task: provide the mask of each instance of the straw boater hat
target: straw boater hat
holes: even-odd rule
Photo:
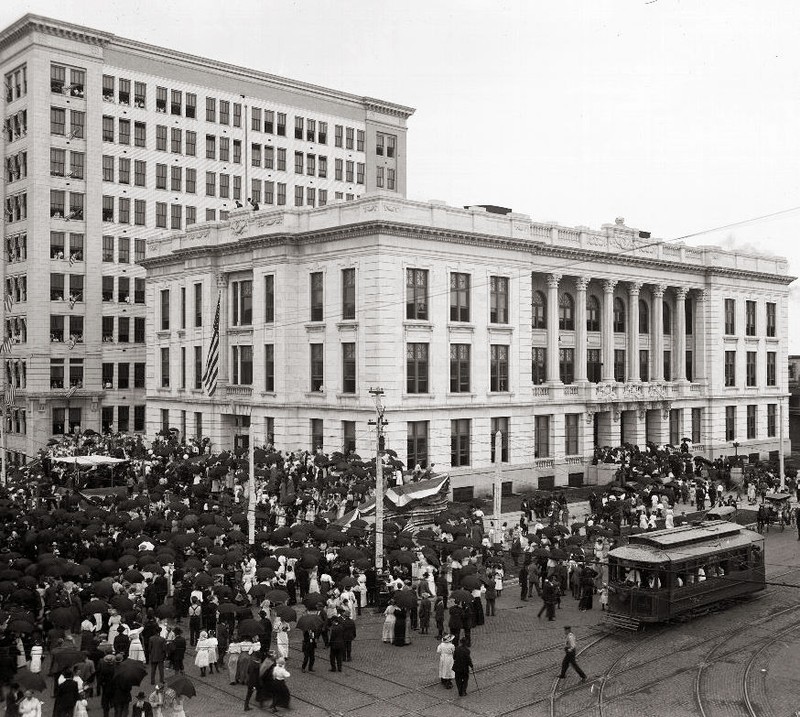
[[[444,642],[452,642],[454,638],[455,637],[451,634],[445,634],[442,638],[443,643]]]

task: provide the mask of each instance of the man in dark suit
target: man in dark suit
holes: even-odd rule
[[[454,604],[449,609],[449,616],[448,627],[449,631],[453,636],[455,641],[459,640],[459,636],[463,626],[463,612],[461,608],[458,604]]]
[[[252,653],[251,660],[248,666],[246,679],[247,689],[244,705],[244,711],[251,711],[250,702],[251,699],[255,692],[258,705],[261,709],[263,706],[263,699],[258,693],[260,682],[261,652]]]
[[[121,625],[118,629],[118,633],[114,638],[113,643],[113,647],[116,654],[120,654],[127,658],[130,645],[130,638],[125,634],[125,630]]]
[[[528,596],[529,570],[528,562],[524,563],[519,572],[520,595],[520,599],[527,602]]]
[[[173,649],[172,654],[173,666],[175,673],[184,673],[184,665],[183,663],[187,647],[186,639],[183,636],[181,628],[174,628],[175,638],[173,642]]]
[[[152,616],[150,616],[144,626],[141,636],[141,641],[145,655],[145,662],[150,663],[149,654],[150,638],[154,635],[160,633],[160,627]]]
[[[459,696],[465,696],[467,693],[467,687],[470,669],[473,665],[469,648],[466,642],[466,638],[462,638],[459,646],[455,648],[453,655],[453,670],[455,674],[455,680]]]
[[[329,639],[330,661],[330,671],[342,672],[342,663],[345,650],[345,631],[341,619],[337,616],[331,617]]]
[[[356,625],[353,619],[348,615],[343,615],[341,619],[344,636],[344,661],[351,662],[352,646],[353,639],[356,639]]]
[[[155,680],[156,670],[158,670],[160,683],[164,683],[164,664],[166,657],[166,640],[159,632],[150,637],[149,642],[149,660],[151,667],[151,684],[156,684]]]

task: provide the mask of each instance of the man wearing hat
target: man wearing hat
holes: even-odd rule
[[[462,638],[459,646],[455,648],[453,656],[453,669],[455,676],[455,680],[459,696],[466,696],[467,692],[467,685],[469,677],[469,670],[473,665],[470,652],[466,638]]]
[[[131,717],[153,717],[153,710],[151,704],[146,699],[145,691],[139,691],[137,694],[132,706]]]

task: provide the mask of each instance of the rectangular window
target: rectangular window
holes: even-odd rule
[[[767,404],[767,437],[772,438],[776,436],[777,412],[777,404]]]
[[[163,202],[156,202],[156,227],[163,228],[167,228],[167,204]]]
[[[328,190],[324,189],[319,189],[319,206],[322,207],[327,205],[327,198]]]
[[[421,321],[428,321],[428,269],[406,269],[406,318]]]
[[[115,127],[114,118],[110,116],[103,116],[102,121],[102,137],[103,141],[114,142]]]
[[[312,343],[310,346],[310,377],[311,375],[310,390],[313,392],[318,392],[324,389],[324,344],[320,343]]]
[[[542,385],[546,380],[546,348],[542,347],[532,347],[532,365],[531,369],[532,373],[532,381],[533,385]]]
[[[338,182],[343,180],[343,160],[337,158],[333,161],[335,161],[335,178]]]
[[[187,168],[186,173],[185,190],[187,193],[194,194],[196,193],[196,169],[191,168]]]
[[[746,351],[746,386],[753,387],[757,384],[757,351]]]
[[[182,188],[182,167],[177,165],[173,165],[170,169],[170,185],[171,191],[176,192],[180,192]]]
[[[415,467],[426,468],[428,464],[428,421],[407,422],[407,460],[406,465],[410,467]]]
[[[315,272],[310,274],[310,321],[324,321],[324,278],[322,272]]]
[[[202,326],[202,312],[203,308],[202,293],[202,283],[194,283],[194,320],[193,324],[196,328]]]
[[[303,140],[304,121],[304,117],[295,117],[295,139]]]
[[[348,183],[352,183],[354,180],[354,161],[345,161],[345,178]]]
[[[216,122],[216,98],[206,97],[206,121],[211,122]]]
[[[574,383],[574,349],[570,348],[559,349],[559,367],[560,379],[563,384],[568,385]]]
[[[128,389],[130,386],[130,364],[126,362],[122,362],[118,364],[118,388],[123,389]]]
[[[565,455],[571,456],[579,454],[578,441],[578,435],[580,414],[571,413],[573,414],[565,414]]]
[[[120,316],[118,320],[118,342],[123,343],[130,343],[130,321],[128,317],[124,317]]]
[[[216,173],[212,172],[206,172],[206,196],[216,196]]]
[[[777,352],[771,351],[766,351],[766,385],[772,387],[776,386],[776,364]]]
[[[645,349],[639,351],[639,368],[640,380],[643,382],[649,382],[650,378],[650,351]]]
[[[118,163],[118,180],[120,184],[130,184],[130,174],[131,160],[127,158],[121,158],[120,156]]]
[[[64,109],[60,108],[51,107],[50,116],[50,130],[51,134],[62,136],[66,135],[66,112]],[[106,128],[105,117],[103,119],[103,126],[104,132],[103,137],[104,141],[113,141],[113,119],[111,124],[112,136],[110,140],[106,140],[105,129]]]
[[[264,323],[273,323],[275,319],[275,279],[274,275],[266,275],[264,287],[265,300]]]
[[[756,336],[756,301],[747,300],[745,303],[745,336]]]
[[[182,150],[182,130],[179,128],[171,128],[171,153],[181,154]]]
[[[356,344],[351,342],[342,343],[342,392],[346,394],[352,394],[356,393]]]
[[[118,277],[117,294],[118,302],[123,303],[129,303],[130,295],[130,278],[122,276]]]
[[[354,128],[350,127],[346,127],[345,135],[346,137],[345,144],[345,148],[349,150],[354,150],[354,140],[355,132]]]
[[[663,353],[663,379],[666,381],[672,381],[672,354],[671,350],[664,350]]]
[[[364,185],[365,181],[365,164],[358,162],[356,168],[356,183]]]
[[[378,166],[376,169],[376,188],[383,188],[385,183],[384,176],[384,167]]]
[[[735,440],[736,432],[736,406],[725,406],[725,441],[731,441]]]
[[[351,320],[355,319],[356,311],[356,303],[355,268],[342,269],[342,320]]]
[[[102,236],[102,262],[114,262],[114,236]],[[103,278],[111,278],[112,282],[114,278],[108,277]]]
[[[202,388],[202,377],[204,372],[202,350],[202,346],[193,346],[194,360],[193,362],[194,366],[194,389],[198,390]]]
[[[506,345],[490,345],[490,391],[495,392],[507,392],[510,390],[509,385],[509,347]]]
[[[456,322],[469,322],[470,318],[470,274],[458,273],[454,272],[450,274],[450,320]]]
[[[252,346],[246,345],[234,345],[232,348],[232,383],[235,385],[252,385],[253,377]]]
[[[470,388],[471,364],[470,358],[471,354],[471,346],[468,344],[450,344],[450,393],[470,393]]]
[[[138,226],[145,226],[146,206],[146,200],[140,200],[138,199],[134,201],[134,224]]]
[[[286,184],[278,182],[277,185],[277,206],[284,206],[286,203]]]
[[[134,145],[137,147],[146,148],[146,123],[142,122],[134,122]]]
[[[451,467],[470,466],[471,421],[468,419],[458,419],[456,420],[451,420]]]
[[[766,302],[766,336],[772,338],[776,336],[776,304],[772,302]]]
[[[406,392],[409,394],[424,394],[428,393],[429,380],[429,344],[425,343],[407,343],[407,379]]]
[[[686,378],[689,382],[693,382],[694,377],[693,353],[690,349],[685,352],[685,364]]]
[[[735,299],[724,299],[724,333],[727,335],[733,335],[736,333],[735,310]]]
[[[156,174],[155,181],[156,189],[167,189],[167,164],[156,164]]]
[[[276,132],[278,136],[286,136],[286,114],[278,112],[277,115],[277,132]],[[267,112],[271,122],[272,111]],[[268,122],[265,119],[265,128]],[[266,131],[271,132],[271,129]]]
[[[703,408],[692,408],[692,414],[691,439],[693,443],[702,443],[702,424]]]
[[[343,146],[343,139],[344,129],[342,125],[335,125],[335,147],[342,148]]]
[[[113,156],[104,155],[102,158],[102,165],[103,181],[114,182],[115,172],[115,164]],[[51,174],[53,174],[53,151],[57,152],[61,150],[51,150]],[[62,165],[62,175],[63,177],[63,163]],[[63,158],[63,152],[61,152],[62,156]]]
[[[534,458],[550,458],[550,416],[546,415],[535,416],[534,437]]]
[[[275,359],[274,344],[265,344],[265,385],[264,390],[268,392],[275,392]]]
[[[594,383],[600,383],[602,375],[601,349],[587,349],[587,381]]]
[[[119,135],[118,140],[121,145],[130,145],[130,130],[131,126],[130,124],[130,120],[124,119],[119,119]]]
[[[161,382],[160,384],[162,388],[169,388],[170,384],[170,351],[168,347],[162,347],[160,350],[160,370]]]
[[[164,289],[160,291],[160,330],[170,330],[170,289]]]
[[[669,409],[669,440],[672,445],[678,445],[681,441],[683,432],[682,427],[682,409]]]
[[[137,263],[141,262],[145,257],[145,240],[136,238],[134,241],[134,261]]]
[[[220,161],[226,162],[230,162],[230,142],[229,138],[225,137],[220,137],[219,144],[219,157]]]
[[[157,86],[156,91],[156,112],[162,113],[166,113],[167,109],[167,98],[168,92],[167,88]]]
[[[171,219],[170,228],[173,229],[178,229],[178,230],[182,228],[182,205],[171,204]]]
[[[310,427],[311,449],[312,452],[322,451],[324,443],[324,426],[323,419],[310,419]]]
[[[235,326],[247,326],[252,325],[252,280],[243,280],[231,282],[232,323]]]
[[[156,151],[167,151],[167,126],[157,125],[156,128]]]
[[[616,349],[614,351],[614,381],[624,383],[626,379],[626,350]]]
[[[171,95],[171,100],[170,104],[171,110],[170,114],[180,116],[182,113],[182,92],[178,90],[171,90],[170,97]]]
[[[509,281],[507,277],[500,277],[492,276],[490,279],[490,323],[501,324],[508,324],[508,297]]]
[[[123,263],[130,263],[130,239],[127,237],[119,237],[118,246],[118,262]]]
[[[134,281],[134,303],[139,304],[145,304],[145,279],[136,277]]]
[[[186,93],[186,105],[185,116],[192,119],[196,118],[196,107],[197,101],[196,94],[190,93]]]
[[[144,109],[146,105],[146,83],[140,82],[134,82],[134,106],[138,108]]]
[[[757,405],[751,404],[747,405],[746,422],[747,420],[746,430],[746,436],[749,441],[757,437]]]
[[[736,384],[736,351],[724,351],[724,387],[734,387]]]

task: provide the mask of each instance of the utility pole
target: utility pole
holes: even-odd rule
[[[375,567],[378,572],[383,571],[384,519],[384,487],[382,458],[385,446],[385,441],[382,428],[389,423],[383,419],[385,410],[381,402],[384,392],[382,388],[370,388],[369,393],[374,397],[376,409],[376,419],[368,421],[369,425],[375,425],[377,435],[376,458],[375,520]]]
[[[500,527],[502,487],[502,434],[499,429],[493,436],[494,444],[495,468],[494,478],[493,509],[495,524],[495,530],[496,534]]]
[[[248,523],[248,542],[251,546],[255,544],[255,507],[256,503],[255,462],[254,458],[255,444],[254,417],[251,412],[248,440],[248,457],[249,467],[248,490],[249,494],[248,501],[247,519]]]
[[[779,465],[780,487],[780,492],[785,492],[786,488],[784,453],[784,415],[783,396],[778,397],[779,439]]]

